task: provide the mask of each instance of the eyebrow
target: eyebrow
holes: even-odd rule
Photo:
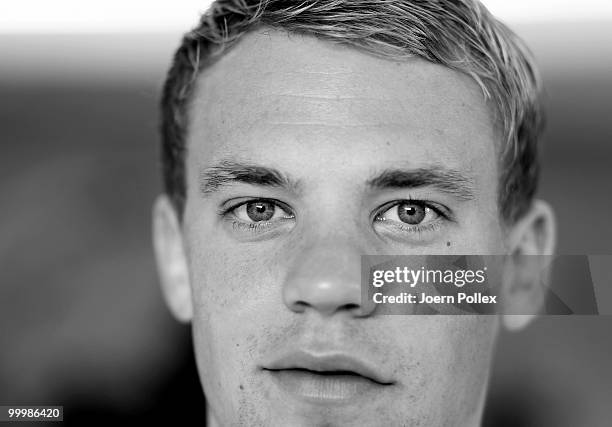
[[[297,190],[299,186],[297,182],[292,180],[277,170],[272,168],[229,160],[223,160],[216,165],[202,170],[199,175],[200,192],[205,196],[209,195],[220,190],[224,187],[237,183],[242,183],[267,187],[281,187],[290,190]]]
[[[400,189],[428,187],[432,187],[451,195],[461,200],[474,200],[473,179],[458,171],[441,167],[435,166],[410,170],[396,169],[387,169],[367,181],[366,185],[373,190]],[[298,182],[290,178],[276,169],[272,168],[229,160],[223,160],[216,165],[202,170],[199,175],[200,192],[205,196],[209,195],[235,183],[240,183],[268,187],[279,187],[297,192],[300,186]]]
[[[377,190],[386,189],[397,189],[425,187],[429,186],[462,200],[473,200],[474,196],[473,179],[458,171],[439,167],[433,167],[429,168],[421,168],[412,170],[392,169],[386,170],[366,182],[370,188]]]

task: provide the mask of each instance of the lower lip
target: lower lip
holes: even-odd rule
[[[289,370],[268,371],[280,388],[292,395],[306,401],[316,403],[333,403],[335,404],[353,400],[359,397],[370,391],[382,388],[384,386],[359,375],[342,374],[340,375],[320,375],[306,371],[287,369]]]

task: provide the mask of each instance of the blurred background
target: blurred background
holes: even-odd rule
[[[160,1],[30,1],[3,3],[0,9],[0,300],[0,404],[64,404],[66,425],[99,425],[172,420],[182,425],[203,425],[204,403],[193,361],[188,327],[175,322],[166,310],[159,291],[150,240],[150,205],[160,189],[157,125],[158,94],[169,60],[181,34],[193,26],[209,1],[164,2]],[[526,40],[538,59],[546,83],[549,120],[543,154],[543,174],[539,195],[553,204],[559,218],[559,252],[565,254],[610,254],[612,190],[612,2],[585,0],[581,1],[493,0],[484,3]],[[548,316],[541,318],[525,332],[501,336],[493,374],[485,426],[610,426],[612,417],[612,316]]]

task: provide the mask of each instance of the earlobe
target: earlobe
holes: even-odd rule
[[[503,323],[508,330],[520,330],[529,324],[540,311],[545,301],[546,294],[544,285],[548,282],[550,259],[554,252],[556,243],[556,227],[554,214],[551,207],[543,201],[535,200],[527,213],[514,224],[508,234],[509,254],[502,291],[504,304],[504,313]]]
[[[179,321],[186,322],[190,321],[193,313],[192,306],[192,300],[188,266],[180,224],[177,213],[166,195],[160,195],[155,202],[153,209],[153,240],[159,276],[164,297],[172,313]]]

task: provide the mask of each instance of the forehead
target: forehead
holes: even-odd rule
[[[496,168],[494,144],[495,134],[492,115],[479,87],[470,77],[444,67],[416,58],[394,61],[373,56],[354,48],[310,37],[269,30],[259,30],[246,35],[214,65],[204,70],[198,78],[190,110],[188,167],[208,165],[226,157],[237,157],[279,168],[304,168],[305,157],[316,156],[320,166],[336,167],[339,160],[349,155],[353,166],[380,166],[399,161],[415,167],[425,164],[444,164],[450,167],[469,170],[482,169],[480,175],[489,175]],[[381,165],[372,165],[374,159]]]

